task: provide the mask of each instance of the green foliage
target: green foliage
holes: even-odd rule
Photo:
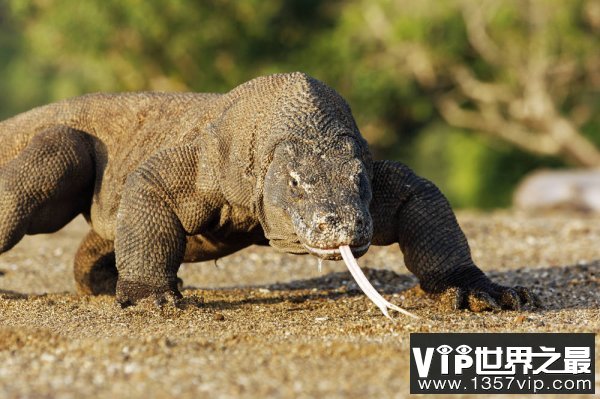
[[[303,70],[335,87],[350,103],[361,130],[373,146],[376,156],[403,160],[421,173],[439,183],[455,205],[489,207],[509,205],[512,187],[525,172],[541,165],[558,166],[560,161],[536,158],[500,143],[445,124],[437,112],[435,100],[440,93],[454,90],[445,68],[455,65],[467,65],[479,78],[510,83],[517,79],[514,71],[494,67],[477,56],[469,40],[458,1],[420,0],[335,0],[250,0],[246,1],[218,0],[187,1],[183,0],[5,0],[0,2],[0,103],[0,118],[40,104],[93,91],[167,90],[224,91],[258,75],[282,71]],[[568,61],[583,64],[598,47],[594,29],[582,16],[583,1],[538,0],[547,5],[552,23],[544,45]],[[516,53],[528,51],[524,36],[531,27],[524,23],[517,0],[500,2],[490,21],[490,35]],[[555,95],[561,96],[565,113],[570,113],[583,98],[595,114],[600,114],[598,99],[587,82],[579,82]],[[580,129],[600,144],[600,122],[593,118]]]
[[[517,149],[485,137],[475,136],[463,130],[450,128],[440,123],[435,123],[422,131],[413,148],[416,155],[410,164],[423,175],[436,182],[455,207],[472,207],[475,203],[479,208],[489,209],[511,203],[512,191],[505,188],[515,186],[523,175],[532,170],[542,167],[558,167],[562,165],[558,160],[533,157]]]

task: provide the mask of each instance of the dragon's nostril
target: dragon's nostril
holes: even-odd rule
[[[333,229],[339,224],[339,218],[334,214],[319,215],[321,216],[315,221],[315,229],[323,233]]]

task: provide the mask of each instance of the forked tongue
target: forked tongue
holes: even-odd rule
[[[388,312],[388,308],[399,312],[414,318],[419,318],[419,317],[389,302],[378,293],[368,280],[362,271],[353,255],[349,246],[347,244],[339,247],[344,262],[358,285],[373,303],[377,305],[384,315],[390,319],[392,319]]]

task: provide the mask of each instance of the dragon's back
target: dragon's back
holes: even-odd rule
[[[29,142],[36,134],[56,125],[63,125],[84,132],[93,137],[109,152],[122,151],[129,147],[134,148],[157,147],[177,140],[187,131],[202,121],[202,117],[209,103],[220,95],[209,93],[181,93],[140,92],[136,93],[118,93],[114,94],[96,93],[73,98],[35,108],[0,122],[0,165],[15,157]]]

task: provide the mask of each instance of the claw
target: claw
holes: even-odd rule
[[[513,310],[521,310],[522,300],[520,296],[516,290],[511,287],[503,292],[500,301],[503,307],[506,307]]]
[[[181,307],[182,297],[176,295],[172,292],[169,291],[162,294],[157,294],[154,299],[154,303],[156,307],[162,307],[165,305],[171,305],[174,307],[179,308]]]
[[[501,307],[496,301],[489,293],[482,291],[476,291],[468,294],[468,305],[469,309],[475,312],[480,312],[486,310],[501,310]]]
[[[463,289],[456,287],[451,287],[442,293],[437,297],[440,302],[449,310],[454,311],[464,308],[466,300],[467,292]]]
[[[375,303],[386,317],[392,320],[387,309],[391,309],[414,318],[419,318],[419,317],[389,302],[378,293],[365,276],[355,259],[349,246],[345,245],[339,247],[343,259],[347,267],[355,280],[361,289],[369,298],[374,303]]]
[[[542,304],[538,296],[529,289],[521,286],[517,286],[513,288],[517,293],[524,304],[530,305],[534,307],[541,308]]]

